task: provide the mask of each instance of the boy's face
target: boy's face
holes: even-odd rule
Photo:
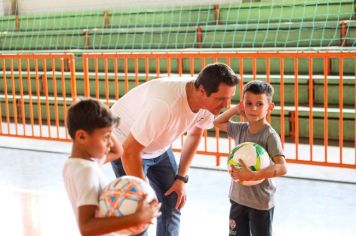
[[[222,82],[219,86],[218,91],[214,93],[211,93],[208,97],[207,94],[204,88],[200,87],[203,96],[203,100],[204,108],[205,109],[211,112],[212,114],[217,115],[220,113],[221,109],[226,108],[234,95],[235,94],[236,86],[229,86],[223,83]]]
[[[256,94],[247,91],[244,95],[243,100],[243,104],[246,117],[249,122],[255,122],[259,121],[264,120],[267,115],[268,112],[273,110],[274,106],[274,104],[268,101],[267,96],[264,94]]]
[[[88,134],[86,134],[86,140],[85,144],[87,152],[90,157],[99,158],[100,158],[107,155],[110,151],[110,150],[113,145],[111,137],[113,128],[111,127],[107,127],[105,128],[101,128],[95,129],[92,133]]]

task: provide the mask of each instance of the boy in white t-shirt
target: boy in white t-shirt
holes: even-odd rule
[[[122,155],[122,148],[118,141],[112,135],[113,127],[119,124],[119,118],[114,116],[103,104],[96,100],[92,99],[81,99],[68,109],[67,126],[69,134],[73,141],[71,156],[65,162],[62,173],[66,190],[74,212],[81,235],[99,235],[106,234],[141,224],[149,223],[160,214],[159,212],[160,204],[156,201],[146,202],[145,198],[139,202],[139,206],[137,210],[134,214],[120,217],[96,218],[96,213],[98,205],[98,198],[102,189],[108,182],[101,169],[100,162],[105,162],[114,160],[118,158]]]

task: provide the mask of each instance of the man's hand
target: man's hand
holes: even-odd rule
[[[179,180],[175,180],[172,186],[166,191],[165,196],[167,196],[173,193],[174,191],[177,195],[177,200],[175,208],[180,210],[181,209],[184,207],[186,200],[187,196],[186,195],[185,183],[184,182]]]

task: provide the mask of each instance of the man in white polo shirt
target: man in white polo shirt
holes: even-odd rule
[[[112,162],[113,168],[117,177],[127,174],[139,177],[143,179],[147,176],[151,185],[155,191],[158,199],[162,203],[161,214],[157,221],[157,236],[179,236],[180,210],[184,205],[186,200],[185,185],[188,181],[188,169],[201,138],[204,129],[212,128],[214,116],[218,114],[222,108],[225,108],[235,93],[239,78],[226,64],[216,63],[207,66],[201,71],[196,79],[178,78],[162,78],[149,81],[131,90],[114,104],[111,109],[114,114],[120,117],[120,125],[114,132],[124,147],[124,153],[121,159]],[[171,149],[171,145],[178,137],[187,132],[181,153],[180,162],[178,167]]]

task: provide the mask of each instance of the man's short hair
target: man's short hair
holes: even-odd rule
[[[257,80],[253,80],[244,85],[243,90],[243,94],[244,96],[246,92],[250,92],[254,94],[265,94],[269,102],[272,102],[274,91],[273,86],[268,83],[263,81]]]
[[[89,98],[80,98],[73,104],[72,104],[68,110],[67,119],[67,126],[70,137],[74,140],[76,131],[83,130],[90,134],[96,129],[110,127],[114,125],[118,125],[119,121],[119,117],[115,117],[111,112],[104,104],[99,101],[95,99]]]
[[[209,96],[213,93],[217,92],[221,83],[223,83],[229,86],[235,86],[239,83],[240,79],[238,75],[235,74],[231,68],[227,65],[223,63],[213,63],[215,64],[210,64],[208,65],[204,68],[202,70],[195,81],[194,85],[197,90],[201,84],[202,85],[207,93],[208,97]]]

